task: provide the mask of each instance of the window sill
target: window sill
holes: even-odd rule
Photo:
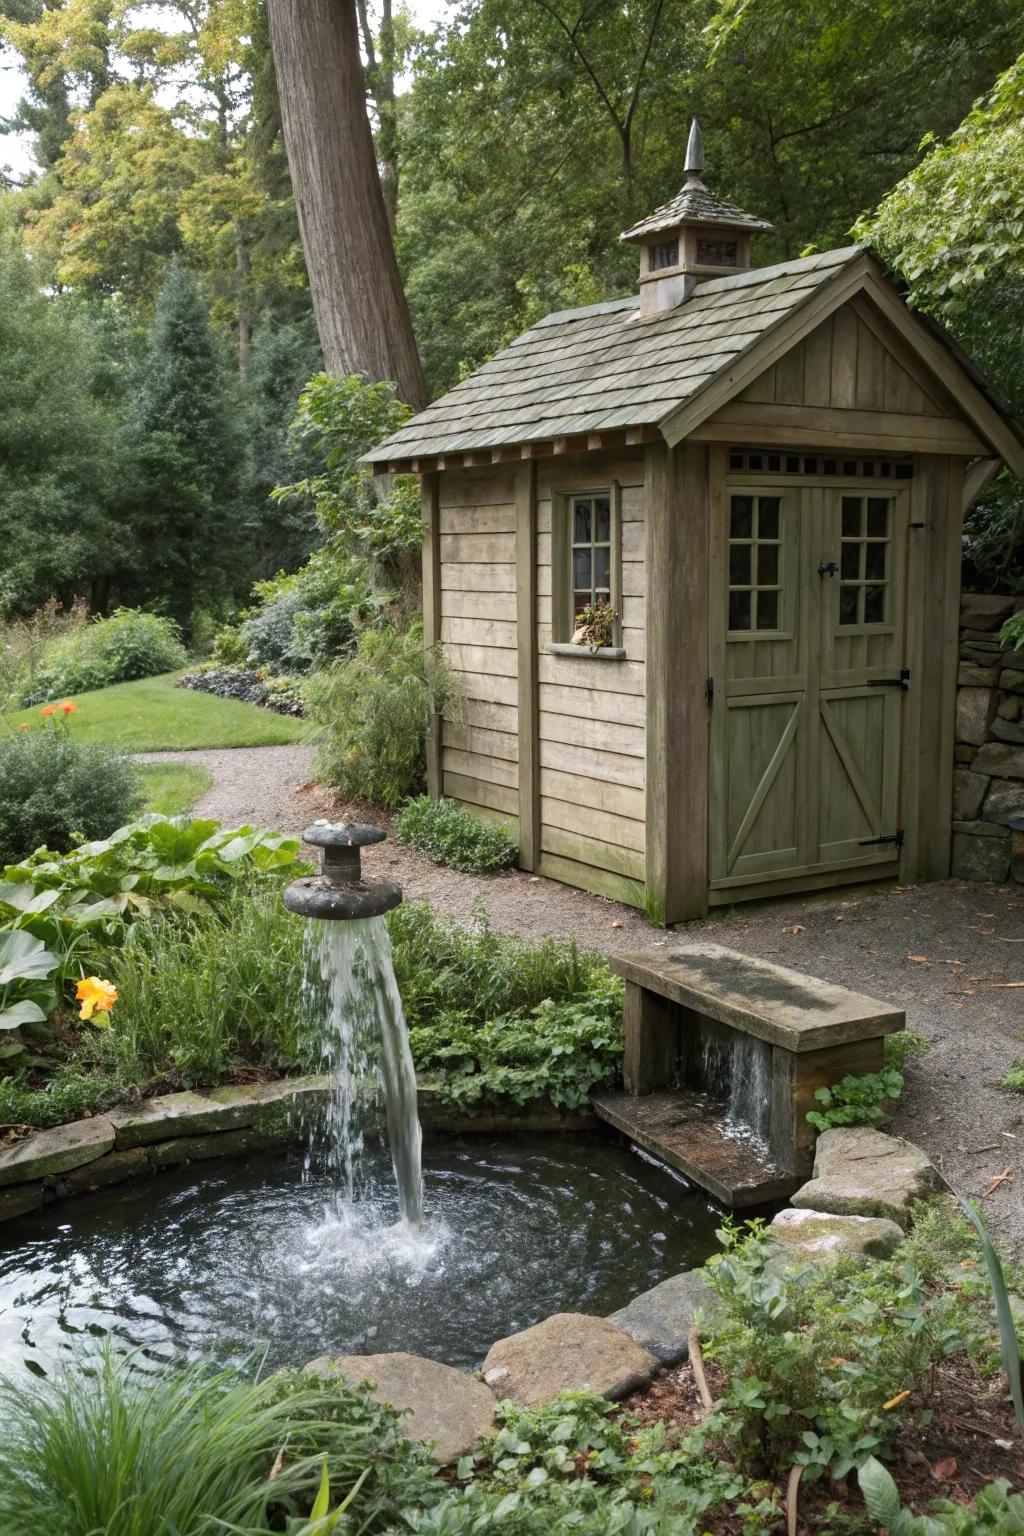
[[[628,658],[624,647],[600,647],[595,650],[585,646],[568,643],[549,643],[543,647],[544,653],[581,659],[612,661],[622,661]]]

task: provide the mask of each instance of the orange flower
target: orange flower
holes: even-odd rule
[[[19,730],[23,731],[27,731],[31,728],[27,722],[23,722],[19,724]]]
[[[61,712],[66,716],[77,712],[78,706],[72,701],[63,701],[60,705]]]
[[[48,718],[54,715],[57,706],[53,704],[48,704],[41,709],[41,713],[44,718]]]
[[[80,1017],[87,1021],[92,1019],[94,1013],[109,1013],[118,995],[113,985],[108,981],[92,975],[79,981],[76,990],[76,999],[80,1005]]]

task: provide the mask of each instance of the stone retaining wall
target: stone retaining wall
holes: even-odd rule
[[[951,874],[966,880],[1024,881],[1024,651],[1001,645],[998,632],[1007,618],[1024,606],[1024,599],[965,593],[962,598],[956,724],[952,857]],[[1021,825],[1015,829],[1006,824],[1006,818],[1019,818]]]
[[[47,1130],[37,1131],[0,1150],[0,1222],[24,1215],[56,1200],[99,1190],[134,1177],[196,1161],[238,1156],[303,1139],[311,1117],[324,1106],[332,1089],[329,1077],[314,1076],[222,1088],[207,1093],[185,1092],[157,1097]],[[592,1114],[567,1112],[543,1099],[521,1109],[488,1108],[473,1116],[455,1114],[428,1083],[419,1087],[420,1121],[426,1133],[464,1134],[577,1132],[596,1129],[600,1123]]]

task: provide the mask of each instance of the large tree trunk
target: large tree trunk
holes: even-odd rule
[[[287,151],[318,329],[328,372],[365,372],[373,381],[394,380],[400,396],[417,409],[426,403],[426,389],[387,218],[367,112],[364,76],[358,45],[355,0],[268,0],[267,7]]]

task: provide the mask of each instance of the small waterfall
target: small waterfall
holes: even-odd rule
[[[701,1056],[701,1072],[703,1085],[711,1096],[725,1102],[725,1127],[732,1134],[766,1149],[769,1142],[771,1078],[771,1049],[765,1042],[735,1030],[726,1040],[711,1035],[704,1039]]]
[[[361,1158],[366,1132],[379,1126],[383,1108],[403,1221],[416,1228],[422,1221],[421,1129],[418,1117],[415,1073],[392,958],[386,917],[375,917],[311,924],[307,942],[307,983],[311,1003],[321,1018],[324,1070],[333,1076],[334,1088],[327,1118],[325,1156],[342,1198],[351,1203],[360,1193]]]

